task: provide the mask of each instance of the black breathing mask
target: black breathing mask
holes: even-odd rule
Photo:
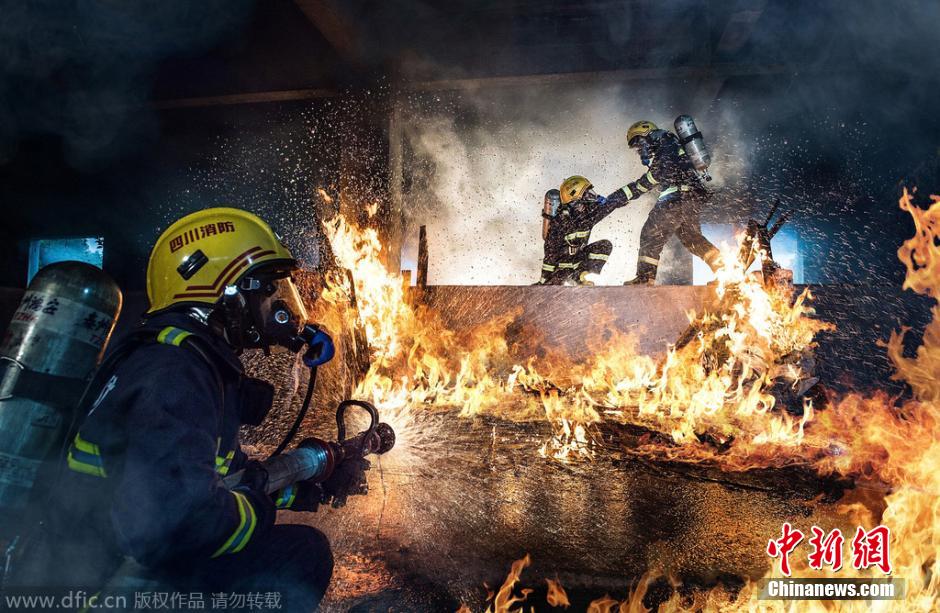
[[[308,321],[308,314],[298,291],[288,275],[258,275],[244,276],[237,285],[226,288],[221,301],[226,322],[226,334],[230,343],[240,349],[259,348],[268,353],[272,347],[293,348],[297,346],[297,341]]]

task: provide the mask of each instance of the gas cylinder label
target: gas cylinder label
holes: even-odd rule
[[[26,488],[30,488],[35,480],[41,461],[10,454],[0,452],[0,483],[3,483]]]
[[[114,321],[111,316],[81,303],[65,298],[48,295],[38,292],[26,292],[12,319],[10,327],[4,340],[4,346],[12,346],[28,340],[27,336],[36,336],[28,331],[33,326],[101,348],[108,336]]]

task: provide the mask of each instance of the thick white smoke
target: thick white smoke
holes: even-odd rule
[[[430,258],[429,284],[524,285],[538,281],[543,252],[540,213],[545,190],[559,186],[565,177],[578,173],[591,179],[598,193],[607,195],[645,172],[636,154],[625,145],[626,128],[638,119],[649,119],[671,129],[673,120],[679,113],[698,112],[670,101],[671,96],[662,85],[614,86],[567,86],[537,91],[497,90],[461,95],[455,103],[432,106],[430,111],[414,111],[407,119],[404,135],[418,162],[430,162],[426,185],[419,182],[405,196],[405,210],[408,221],[402,267],[413,269],[416,260],[418,225],[427,225]],[[634,276],[640,230],[655,197],[648,195],[613,213],[595,228],[591,240],[608,239],[614,243],[614,252],[597,282],[612,286]]]

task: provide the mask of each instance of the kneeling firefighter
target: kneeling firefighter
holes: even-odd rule
[[[720,251],[702,235],[700,223],[701,208],[708,196],[701,179],[710,179],[705,172],[709,161],[700,136],[690,116],[684,115],[676,119],[676,128],[685,134],[691,124],[692,133],[682,138],[666,130],[661,130],[651,121],[639,121],[630,126],[627,133],[628,145],[637,151],[643,165],[649,167],[645,174],[625,187],[628,198],[633,199],[655,189],[661,189],[657,200],[641,230],[636,278],[624,284],[652,284],[655,279],[662,251],[669,237],[674,233],[690,252],[703,260],[714,270],[719,266]],[[690,147],[696,155],[694,161],[687,151]],[[701,151],[695,149],[701,142]]]
[[[558,203],[554,216],[542,211],[548,228],[543,222],[544,254],[540,284],[547,285],[593,285],[586,275],[600,273],[614,247],[608,239],[590,243],[590,235],[594,226],[618,208],[628,203],[629,199],[623,188],[605,198],[596,194],[590,181],[582,176],[573,176],[566,179],[557,192]],[[550,200],[557,190],[550,190],[546,195],[546,211]]]
[[[287,610],[311,610],[317,606],[331,578],[333,561],[329,543],[321,532],[305,525],[275,524],[276,509],[310,511],[361,478],[369,463],[354,457],[342,461],[324,483],[300,482],[270,494],[266,466],[247,459],[239,444],[239,427],[260,424],[272,405],[273,386],[245,375],[238,356],[244,349],[282,347],[294,351],[306,350],[303,361],[312,367],[330,360],[334,352],[332,339],[307,321],[307,312],[290,276],[298,264],[268,225],[255,215],[234,208],[211,208],[182,217],[159,237],[151,254],[146,275],[150,307],[138,328],[112,351],[95,378],[100,385],[89,394],[87,414],[71,439],[65,466],[52,494],[47,544],[40,548],[45,567],[55,569],[44,581],[58,581],[61,585],[104,586],[127,557],[144,567],[149,578],[174,588],[219,592],[280,592]],[[242,476],[230,490],[223,482],[223,476],[240,471]]]

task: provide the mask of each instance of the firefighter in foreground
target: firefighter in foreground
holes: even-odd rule
[[[591,231],[595,225],[614,211],[630,201],[624,187],[605,198],[596,194],[590,181],[582,176],[573,176],[566,179],[558,190],[551,190],[546,194],[543,215],[544,254],[540,284],[547,285],[594,285],[586,276],[601,272],[614,248],[609,240],[590,242]],[[558,205],[552,204],[557,195]]]
[[[700,137],[696,129],[687,141],[668,131],[660,129],[650,121],[639,121],[631,125],[627,133],[628,146],[636,150],[642,163],[649,168],[643,176],[623,188],[629,199],[635,199],[652,190],[660,189],[658,198],[641,231],[636,277],[624,284],[652,284],[655,280],[661,253],[669,237],[674,233],[689,251],[706,262],[712,270],[718,270],[720,251],[702,235],[700,223],[701,208],[707,196],[700,174],[687,152],[690,143]],[[677,119],[677,128],[684,125],[679,120],[692,120],[687,115]]]
[[[273,387],[245,375],[237,355],[247,348],[297,347],[302,339],[310,367],[332,358],[332,340],[322,331],[300,338],[307,314],[290,276],[297,263],[267,224],[248,212],[230,208],[213,208],[187,215],[168,228],[155,243],[147,270],[148,313],[134,335],[133,347],[119,360],[68,448],[67,466],[55,492],[51,547],[47,555],[55,566],[55,579],[69,585],[102,586],[128,556],[145,568],[152,578],[173,588],[223,592],[280,592],[287,610],[311,610],[317,606],[331,578],[333,563],[329,542],[321,532],[307,525],[275,524],[276,509],[311,511],[359,477],[369,464],[355,458],[345,461],[324,484],[303,482],[271,495],[265,493],[267,474],[260,462],[248,461],[237,440],[240,426],[259,424],[271,407]],[[236,487],[226,489],[221,478],[242,468],[245,474]]]

